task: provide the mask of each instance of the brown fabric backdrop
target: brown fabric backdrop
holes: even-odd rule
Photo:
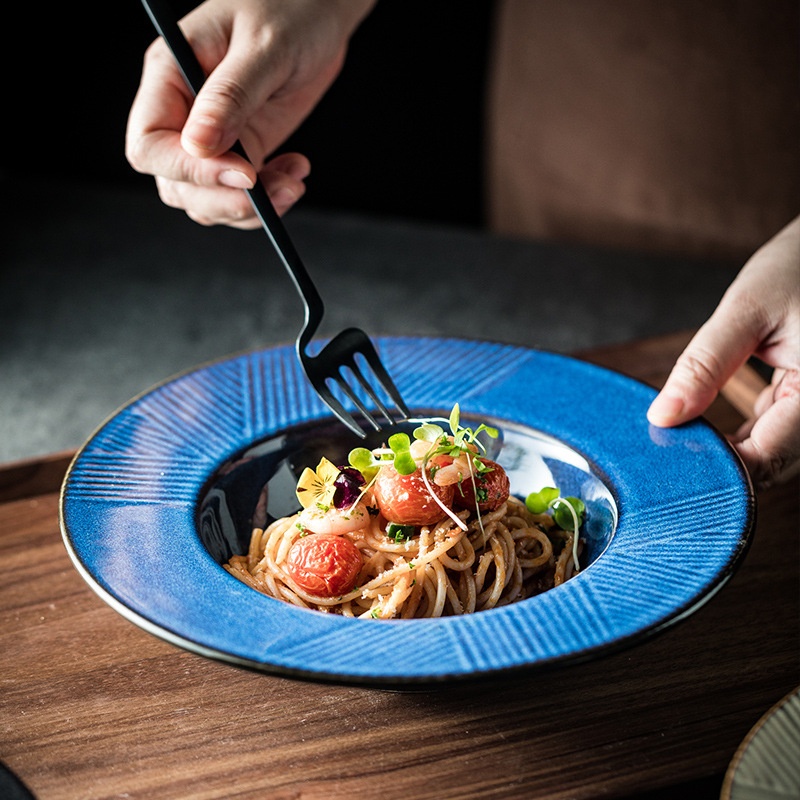
[[[800,61],[798,54],[800,3],[790,0],[498,0],[488,91],[487,162],[488,220],[492,229],[507,234],[558,239],[648,251],[742,260],[800,212]]]

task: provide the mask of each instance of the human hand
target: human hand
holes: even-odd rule
[[[136,171],[155,176],[160,198],[167,205],[185,210],[189,217],[202,224],[224,224],[239,228],[258,228],[259,222],[244,191],[260,178],[279,214],[284,213],[303,195],[310,164],[302,154],[286,153],[266,162],[267,157],[296,129],[329,87],[341,69],[350,35],[373,5],[374,0],[207,0],[181,21],[181,27],[209,78],[194,99],[165,43],[159,38],[147,50],[139,89],[131,107],[126,135],[126,157]],[[227,151],[237,139],[241,141],[250,161]]]
[[[766,488],[771,484],[784,481],[800,472],[800,220],[799,216],[753,255],[728,289],[714,313],[700,329],[679,358],[666,383],[648,411],[649,422],[660,427],[670,427],[691,420],[704,412],[733,373],[753,354],[775,368],[771,383],[762,392],[755,403],[754,416],[745,422],[732,438],[757,488]]]

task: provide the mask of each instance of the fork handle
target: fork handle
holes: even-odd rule
[[[314,334],[324,313],[324,306],[315,285],[311,279],[288,233],[261,182],[257,180],[253,188],[246,191],[263,228],[293,281],[304,303],[305,309],[305,324],[297,343],[304,347]],[[165,41],[172,53],[191,92],[196,96],[206,79],[206,75],[190,45],[179,26],[174,13],[167,0],[140,0],[157,32]],[[240,141],[236,141],[230,151],[250,161]]]

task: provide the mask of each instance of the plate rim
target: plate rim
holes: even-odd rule
[[[792,704],[797,704],[800,709],[800,686],[796,686],[773,704],[762,714],[749,730],[738,746],[726,770],[720,793],[720,800],[731,800],[732,794],[736,786],[737,774],[746,756],[751,752],[750,747],[760,734],[771,722],[776,715],[784,708]]]
[[[262,673],[313,682],[392,688],[406,688],[476,680],[580,663],[625,650],[651,639],[685,619],[713,598],[727,583],[744,560],[754,537],[757,514],[757,500],[752,481],[739,454],[718,428],[702,416],[698,420],[713,436],[732,461],[742,481],[747,507],[747,518],[740,535],[738,544],[724,565],[702,591],[688,598],[664,617],[625,635],[582,649],[516,664],[459,672],[444,672],[427,675],[404,676],[333,672],[290,666],[252,659],[214,647],[165,627],[130,607],[104,587],[74,547],[65,518],[69,480],[85,451],[111,422],[144,398],[180,380],[223,364],[262,354],[293,349],[293,345],[284,343],[245,349],[205,361],[177,372],[145,388],[109,414],[99,423],[74,454],[63,479],[59,495],[59,524],[64,545],[75,568],[96,594],[119,614],[145,631],[180,648],[214,660]],[[603,366],[578,356],[522,345],[492,340],[452,336],[403,336],[376,336],[378,346],[400,342],[464,343],[494,346],[571,362],[581,368],[611,375],[652,392],[657,391],[645,382],[618,369]],[[604,480],[619,508],[618,491],[601,466],[572,444],[563,443],[583,456]],[[295,425],[333,417],[327,411],[322,417],[307,417],[296,420]],[[196,515],[198,498],[194,499],[192,516]],[[242,447],[235,447],[228,455],[241,451]],[[395,621],[387,624],[406,624],[410,621]],[[547,436],[555,436],[551,431],[542,430]],[[434,620],[414,620],[423,624]],[[253,440],[248,447],[260,440]]]

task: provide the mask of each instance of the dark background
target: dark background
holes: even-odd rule
[[[87,3],[22,6],[8,31],[2,189],[7,206],[0,245],[0,461],[78,447],[103,418],[141,391],[181,371],[234,352],[293,341],[302,321],[302,305],[262,232],[200,226],[159,200],[152,178],[135,173],[123,155],[127,116],[139,83],[143,54],[155,35],[139,0]],[[313,161],[307,193],[285,222],[327,305],[323,338],[353,324],[373,335],[469,336],[565,353],[702,325],[735,273],[728,265],[698,267],[684,258],[649,258],[558,243],[498,237],[482,231],[483,110],[493,6],[491,0],[380,0],[352,39],[349,57],[337,82],[285,147],[302,151]],[[194,3],[176,0],[181,14]]]
[[[303,206],[474,225],[482,223],[481,168],[483,92],[492,3],[487,0],[381,0],[353,37],[345,68],[328,94],[283,149],[296,149],[310,157],[313,168]],[[151,178],[135,174],[124,158],[125,120],[138,85],[143,53],[155,34],[139,0],[116,0],[112,3],[55,4],[45,11],[33,4],[19,10],[21,17],[14,30],[27,40],[10,60],[8,75],[13,110],[7,118],[5,171],[10,177],[30,181],[49,178],[108,183],[153,188]],[[174,6],[181,16],[198,3],[175,0]]]

